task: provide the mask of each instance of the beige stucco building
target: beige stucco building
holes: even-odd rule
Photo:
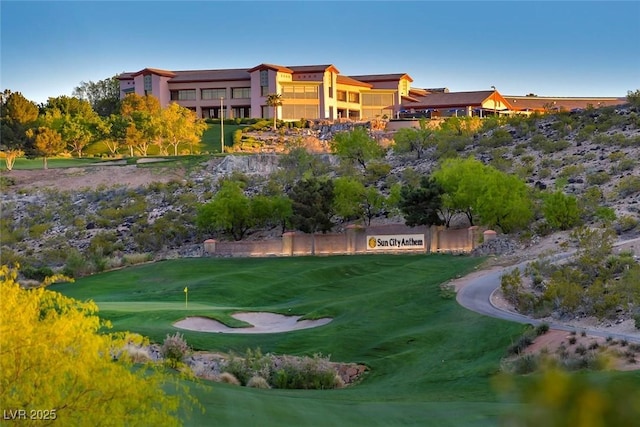
[[[250,117],[255,118],[273,118],[273,107],[268,107],[266,102],[268,94],[281,94],[283,105],[277,108],[277,118],[284,120],[315,119],[369,119],[379,117],[394,117],[401,109],[402,97],[408,94],[412,78],[406,74],[394,74],[355,76],[343,76],[334,65],[284,66],[269,64],[262,64],[249,69],[199,70],[189,71],[172,71],[148,68],[132,73],[124,73],[119,76],[122,97],[129,93],[150,94],[158,98],[162,106],[175,102],[196,112],[199,118],[219,118],[224,107],[224,118]]]
[[[503,96],[496,89],[466,92],[449,92],[447,88],[425,89],[411,87],[413,79],[406,73],[345,76],[333,65],[282,66],[264,63],[249,69],[235,69],[172,71],[150,68],[119,75],[121,99],[129,93],[156,95],[163,107],[173,101],[194,111],[200,118],[220,118],[223,110],[225,118],[273,118],[274,108],[267,106],[267,95],[280,93],[283,104],[275,109],[279,120],[293,121],[303,119],[339,119],[366,120],[378,118],[471,116],[538,112],[551,105],[557,110],[569,110],[593,105],[598,106],[619,104],[625,101],[619,98],[564,98]]]

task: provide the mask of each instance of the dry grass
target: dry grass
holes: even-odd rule
[[[239,380],[232,374],[227,372],[223,372],[223,373],[219,375],[218,380],[220,382],[228,384],[240,386],[241,384]]]

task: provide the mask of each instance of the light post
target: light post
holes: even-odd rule
[[[495,86],[491,86],[494,92],[493,93],[493,102],[494,102],[493,106],[494,114],[494,118],[496,117],[497,111],[497,107],[496,92],[496,88]]]
[[[224,153],[224,105],[223,103],[224,97],[220,97],[220,115],[221,135],[221,153]]]

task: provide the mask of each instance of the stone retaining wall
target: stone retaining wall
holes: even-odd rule
[[[308,234],[297,232],[288,232],[283,234],[281,238],[271,240],[230,242],[211,239],[204,242],[204,254],[214,256],[252,257],[280,256],[327,255],[377,253],[465,253],[470,252],[480,243],[481,233],[477,226],[463,229],[447,229],[443,227],[410,227],[400,224],[391,224],[371,227],[348,226],[344,233]],[[370,236],[398,236],[400,241],[403,236],[412,236],[421,237],[423,245],[412,247],[371,247],[373,242],[369,242]]]

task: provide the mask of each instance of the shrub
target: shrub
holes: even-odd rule
[[[574,196],[566,195],[559,191],[553,193],[546,196],[543,203],[543,212],[546,220],[552,228],[556,229],[567,230],[579,224],[582,212],[578,205],[578,201]]]
[[[618,219],[616,229],[622,232],[630,231],[636,228],[640,224],[640,220],[634,217],[629,215],[625,215]]]
[[[148,348],[144,346],[137,345],[133,343],[127,343],[124,348],[124,352],[130,360],[134,363],[144,363],[148,362],[152,360]]]
[[[234,385],[241,385],[240,381],[232,374],[228,372],[223,372],[219,377],[219,381],[223,383]]]
[[[537,371],[540,365],[540,357],[536,355],[532,354],[526,354],[516,358],[516,359],[510,362],[507,369],[511,372],[515,374],[522,375],[529,374]]]
[[[123,255],[122,262],[125,265],[133,265],[140,264],[146,262],[151,261],[153,258],[152,254],[148,253],[135,253],[131,254],[127,254]]]
[[[254,388],[265,389],[269,389],[270,387],[266,379],[262,377],[258,376],[254,376],[249,379],[249,380],[246,385],[247,387]]]
[[[586,176],[586,182],[590,185],[601,185],[606,183],[610,180],[610,176],[608,173],[604,172],[595,172],[593,173],[588,173]]]
[[[78,250],[74,248],[69,250],[67,254],[65,262],[65,266],[62,272],[67,276],[76,278],[88,275],[94,273],[94,267]]]
[[[257,376],[264,378],[269,378],[271,373],[272,359],[271,355],[263,355],[259,347],[255,350],[247,349],[244,357],[232,356],[221,369],[233,375],[240,383],[246,386],[251,378]]]
[[[54,275],[54,272],[48,267],[44,266],[38,267],[26,266],[21,270],[21,274],[27,279],[36,280],[42,283],[46,278]]]
[[[533,340],[529,333],[525,333],[514,343],[506,350],[510,354],[519,354],[533,343]]]
[[[618,181],[616,188],[617,195],[620,197],[626,197],[633,194],[640,192],[640,177],[636,176],[626,176]]]
[[[174,335],[167,335],[161,348],[161,354],[172,368],[177,368],[179,365],[190,350],[186,341],[182,335],[177,331]]]
[[[330,364],[328,359],[319,354],[315,354],[312,358],[308,357],[304,357],[299,359],[287,358],[288,357],[279,358],[275,364],[271,380],[271,384],[277,388],[296,389],[331,389],[336,387],[335,378],[336,374],[335,370]]]
[[[36,239],[41,237],[44,233],[50,229],[50,224],[45,223],[41,223],[39,224],[35,224],[30,227],[29,228],[29,236],[32,238]]]
[[[455,286],[449,283],[444,283],[440,285],[440,297],[443,299],[454,299],[456,295],[455,288]]]
[[[549,328],[550,328],[548,323],[540,323],[536,328],[536,335],[539,336],[546,334],[549,330]]]
[[[634,169],[634,168],[636,164],[637,163],[635,159],[631,158],[624,158],[619,161],[617,165],[614,166],[614,171],[619,173],[622,172]]]

